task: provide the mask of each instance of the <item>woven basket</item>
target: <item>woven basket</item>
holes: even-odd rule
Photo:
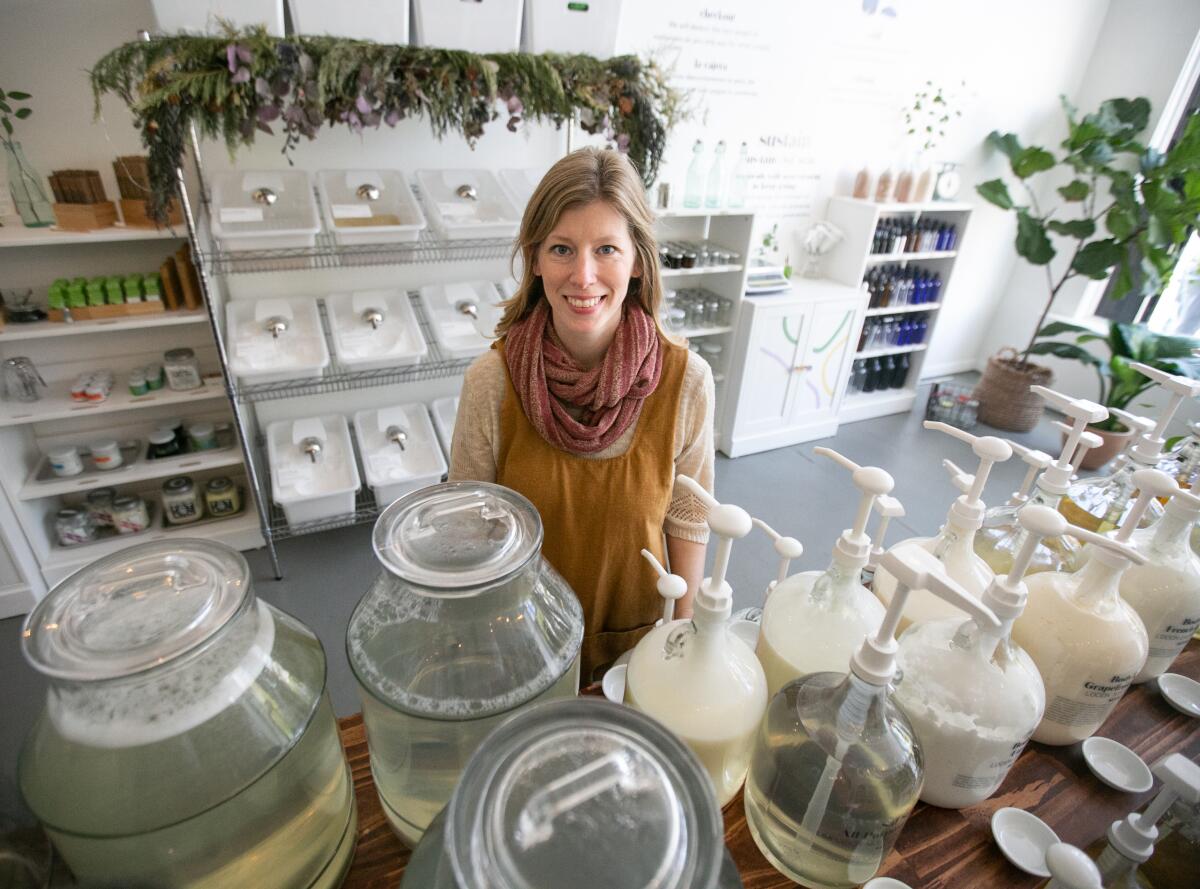
[[[974,393],[980,404],[978,419],[985,424],[1008,431],[1025,432],[1034,428],[1043,411],[1044,401],[1030,390],[1030,385],[1049,385],[1054,378],[1050,368],[1030,363],[1022,364],[1016,348],[1005,347],[989,358],[986,370]]]

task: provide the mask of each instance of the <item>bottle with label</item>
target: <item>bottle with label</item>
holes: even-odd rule
[[[903,678],[896,686],[896,700],[909,718],[925,756],[926,776],[920,799],[932,805],[958,809],[984,801],[998,789],[1038,725],[1045,711],[1045,688],[1032,658],[1010,640],[1012,625],[1023,611],[1029,595],[1023,577],[1041,537],[1060,535],[1066,530],[1066,519],[1048,506],[1028,505],[1018,515],[1026,536],[1009,575],[997,575],[983,595],[982,604],[1000,619],[995,627],[975,620],[937,620],[911,627],[900,639],[897,661]]]
[[[921,549],[930,553],[943,565],[948,576],[978,599],[994,578],[994,573],[974,551],[974,536],[982,525],[986,507],[980,498],[992,466],[1011,457],[1013,451],[1007,442],[991,436],[976,436],[941,422],[925,421],[924,428],[941,431],[970,444],[980,463],[974,476],[966,473],[947,460],[942,461],[957,488],[964,493],[952,503],[945,523],[936,536],[907,539],[894,545],[891,550]],[[902,631],[912,623],[955,617],[954,609],[923,589],[913,589],[900,621]],[[876,571],[872,590],[885,606],[890,604],[897,580],[883,569]]]
[[[1152,433],[1142,436],[1128,454],[1129,461],[1109,475],[1085,480],[1072,485],[1058,507],[1072,524],[1105,534],[1121,525],[1137,490],[1131,478],[1137,469],[1157,466],[1161,458],[1166,429],[1184,399],[1200,395],[1200,381],[1170,374],[1145,364],[1130,362],[1129,367],[1161,385],[1168,396],[1168,403],[1159,415],[1157,425]],[[1162,516],[1161,504],[1151,503],[1146,523],[1151,524]]]
[[[765,603],[756,652],[765,670],[769,695],[774,695],[786,684],[802,675],[829,671],[840,672],[861,640],[883,619],[884,608],[861,583],[861,573],[870,558],[872,541],[865,532],[875,500],[891,491],[895,483],[888,473],[877,467],[863,467],[832,450],[818,446],[813,453],[830,458],[853,473],[852,480],[861,493],[853,526],[843,532],[834,545],[830,564],[826,570],[799,573],[777,583]],[[786,574],[787,556],[781,553],[780,575]]]
[[[704,187],[703,142],[697,138],[692,150],[693,157],[689,165],[686,176],[683,206],[687,208],[699,208],[703,205]]]
[[[918,799],[924,775],[924,758],[907,717],[893,699],[891,684],[895,676],[896,628],[910,588],[927,590],[956,604],[985,623],[996,619],[971,596],[947,578],[939,562],[925,550],[911,548],[883,554],[879,568],[897,579],[892,601],[878,630],[865,638],[850,659],[850,673],[827,672],[808,675],[788,684],[772,698],[756,738],[745,794],[746,818],[752,836],[765,857],[786,876],[804,885],[848,889],[871,879],[879,871]]]
[[[1154,496],[1170,496],[1177,488],[1169,477],[1156,470],[1140,469],[1133,476],[1140,493],[1115,539],[1077,528],[1072,532],[1083,541],[1092,544],[1085,566],[1074,573],[1044,572],[1028,578],[1029,603],[1013,628],[1013,639],[1033,657],[1046,686],[1047,709],[1032,739],[1050,745],[1068,745],[1087,739],[1099,729],[1145,664],[1148,650],[1147,633],[1140,617],[1119,595],[1121,576],[1131,564],[1143,564],[1146,558],[1126,542]]]
[[[1013,558],[1023,543],[1024,532],[1016,517],[1018,508],[1025,502],[1056,508],[1069,489],[1077,463],[1072,460],[1083,455],[1096,437],[1085,430],[1088,425],[1104,420],[1108,415],[1107,409],[1086,399],[1074,399],[1045,387],[1034,385],[1029,389],[1066,415],[1072,424],[1057,461],[1039,451],[1031,451],[1018,445],[1012,447],[1030,467],[1022,485],[1004,506],[988,510],[983,525],[975,538],[975,552],[997,573],[1007,573],[1011,568]],[[1043,539],[1026,573],[1072,570],[1078,566],[1080,543],[1069,534]],[[1040,469],[1033,492],[1029,493],[1029,483]]]
[[[745,536],[752,528],[751,519],[742,508],[716,502],[701,485],[684,475],[675,480],[709,507],[708,525],[718,539],[713,575],[703,580],[695,597],[693,619],[664,621],[643,638],[634,649],[627,670],[624,703],[650,715],[672,731],[696,753],[712,781],[720,806],[728,802],[742,786],[748,766],[752,744],[768,700],[766,677],[752,649],[729,629],[733,593],[725,578],[732,542]],[[669,583],[668,598],[672,598],[683,579],[672,579],[646,550],[660,576],[660,593]]]
[[[724,156],[726,148],[723,139],[717,143],[714,153],[714,159],[708,171],[704,205],[709,208],[719,208],[723,205],[725,184],[724,175]]]
[[[737,159],[732,173],[728,207],[732,209],[739,209],[745,207],[748,188],[749,175],[748,144],[743,141],[740,145]]]
[[[1156,525],[1135,531],[1129,539],[1129,544],[1145,556],[1147,564],[1131,566],[1122,576],[1120,582],[1120,596],[1136,611],[1145,626],[1149,642],[1149,651],[1146,663],[1134,679],[1135,684],[1154,679],[1167,671],[1200,626],[1200,559],[1192,550],[1189,542],[1192,531],[1200,517],[1200,497],[1180,490],[1166,503],[1163,517]]]

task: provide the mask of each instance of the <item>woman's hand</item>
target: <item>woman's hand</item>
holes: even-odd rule
[[[684,578],[687,583],[687,593],[675,603],[674,615],[676,619],[692,617],[694,596],[703,578],[706,549],[706,544],[683,540],[667,534],[666,539],[669,568],[671,572]]]

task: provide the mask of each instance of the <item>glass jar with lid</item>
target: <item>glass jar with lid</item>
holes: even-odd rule
[[[212,542],[191,539],[140,544],[99,560],[55,587],[27,618],[20,642],[28,662],[49,680],[46,705],[27,738],[18,763],[18,780],[25,799],[81,885],[202,889],[243,886],[335,889],[349,868],[357,833],[353,789],[326,686],[326,659],[319,641],[307,627],[254,596],[248,564],[234,549]]]
[[[470,761],[447,807],[435,820],[407,866],[400,889],[556,889],[568,883],[576,889],[741,889],[737,871],[723,846],[721,817],[707,776],[693,753],[659,723],[635,710],[596,698],[543,703],[511,718],[487,738]]]
[[[359,684],[373,776],[387,817],[402,841],[413,847],[449,798],[468,759],[486,735],[515,710],[533,701],[575,696],[584,620],[580,603],[566,582],[540,555],[543,532],[540,517],[530,501],[508,489],[487,483],[459,482],[431,486],[399,498],[379,515],[372,540],[383,569],[352,614],[347,633],[347,656]]]
[[[162,500],[165,520],[171,524],[187,524],[198,520],[204,516],[203,502],[193,480],[187,476],[179,476],[168,479],[162,486]]]

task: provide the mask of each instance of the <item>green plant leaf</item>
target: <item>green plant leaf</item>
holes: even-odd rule
[[[1147,237],[1151,243],[1159,246],[1163,246],[1171,244],[1175,242],[1172,233],[1170,223],[1166,221],[1158,214],[1149,216],[1147,228]]]
[[[1053,154],[1042,148],[1032,146],[1025,149],[1015,158],[1010,161],[1013,172],[1018,178],[1025,179],[1034,174],[1048,170],[1055,166],[1056,160]]]
[[[1095,234],[1095,223],[1090,218],[1066,221],[1050,221],[1046,224],[1048,229],[1059,234],[1083,240],[1088,238]]]
[[[1130,236],[1136,229],[1136,221],[1130,212],[1119,206],[1114,205],[1105,216],[1105,224],[1108,231],[1118,239],[1124,239]]]
[[[33,97],[30,94],[18,91],[11,91],[7,93],[7,97],[19,101],[24,101]],[[2,93],[0,93],[0,98],[4,97]]]
[[[13,133],[13,128],[10,121],[6,118],[0,118],[0,123],[10,137]]]
[[[977,193],[992,204],[1003,209],[1013,209],[1014,205],[1005,183],[999,179],[993,179],[980,184],[976,188]]]
[[[1060,335],[1064,333],[1090,333],[1090,328],[1066,322],[1058,321],[1054,321],[1044,326],[1037,334],[1038,338]]]
[[[985,143],[1000,151],[1008,157],[1010,161],[1014,161],[1021,153],[1023,149],[1016,135],[1012,133],[1001,133],[997,130],[990,133],[986,139]]]
[[[1121,261],[1123,254],[1121,247],[1113,239],[1103,239],[1086,244],[1076,255],[1072,263],[1072,269],[1077,272],[1090,278],[1099,280],[1108,276],[1110,270]]]
[[[1108,165],[1111,161],[1114,155],[1113,149],[1105,142],[1101,141],[1093,141],[1086,145],[1080,153],[1083,160],[1091,166],[1096,167],[1103,167]]]
[[[1109,298],[1115,301],[1123,298],[1134,288],[1130,263],[1127,260],[1118,264],[1116,276],[1109,292]]]
[[[1151,108],[1150,101],[1142,96],[1132,100],[1121,98],[1109,100],[1101,105],[1112,108],[1118,120],[1128,129],[1139,132],[1145,129],[1148,124]]]
[[[8,113],[12,113],[12,108],[4,101],[0,98],[0,111]]]
[[[32,113],[31,109],[27,108],[20,108],[15,112],[15,116],[19,119],[25,119],[29,117]]]
[[[1124,171],[1113,171],[1108,174],[1111,182],[1110,193],[1123,208],[1130,208],[1136,206],[1135,179],[1131,173]]]
[[[1085,199],[1090,192],[1090,188],[1087,183],[1080,179],[1075,179],[1067,185],[1057,189],[1058,193],[1067,201],[1081,201]]]
[[[1032,216],[1025,209],[1018,209],[1018,228],[1016,238],[1016,249],[1019,254],[1033,265],[1044,265],[1049,263],[1057,253],[1047,235],[1045,228],[1040,220]]]
[[[1029,350],[1030,354],[1047,355],[1053,355],[1060,358],[1077,360],[1087,365],[1099,367],[1104,363],[1089,351],[1075,344],[1059,342],[1038,342]]]

